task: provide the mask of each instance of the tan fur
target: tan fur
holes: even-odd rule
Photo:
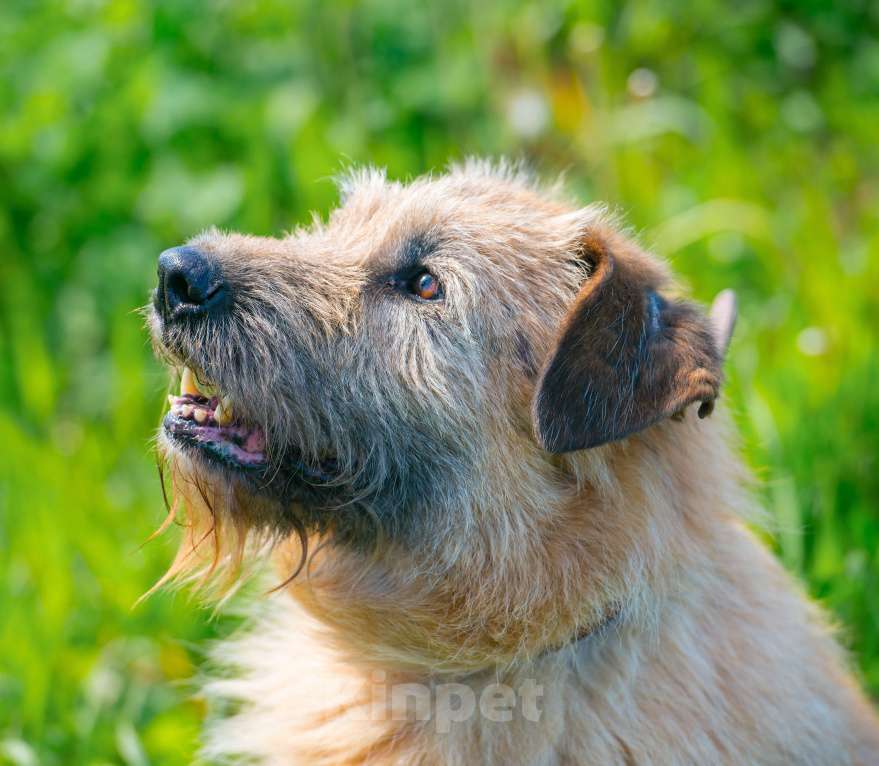
[[[210,233],[197,240],[245,284],[267,280],[259,295],[310,328],[299,340],[316,367],[339,357],[339,346],[368,357],[325,386],[349,393],[368,416],[388,405],[418,414],[412,423],[457,445],[466,457],[458,473],[437,469],[429,475],[443,489],[414,533],[394,534],[379,517],[376,543],[366,548],[340,543],[333,523],[308,523],[310,557],[305,571],[259,605],[250,629],[217,649],[215,659],[229,670],[205,686],[208,698],[234,700],[238,711],[213,723],[206,734],[205,755],[278,764],[879,764],[879,723],[851,676],[826,621],[742,523],[757,514],[722,404],[710,419],[698,420],[692,407],[680,423],[666,418],[621,440],[556,456],[545,451],[534,437],[530,410],[539,368],[555,347],[558,331],[588,270],[575,262],[586,236],[625,250],[640,275],[665,285],[662,266],[621,236],[599,208],[575,209],[514,171],[476,163],[404,187],[374,173],[352,174],[343,184],[344,204],[328,221],[279,241]],[[282,582],[298,566],[303,541],[270,521],[273,504],[164,443],[176,495],[190,521],[172,574],[223,572],[225,564],[262,558],[271,550]],[[491,721],[478,713],[442,734],[433,720],[419,721],[381,693],[393,684],[465,684],[477,693],[498,680],[517,690],[530,681],[543,687],[541,720]],[[443,243],[434,261],[449,290],[445,307],[414,307],[398,327],[393,303],[379,321],[362,302],[370,265],[418,232],[442,231]],[[160,351],[176,362],[197,363],[277,439],[302,437],[302,448],[358,452],[343,424],[317,427],[292,404],[261,412],[259,398],[307,363],[277,355],[277,376],[236,380],[203,355],[204,347],[168,348],[154,320]],[[436,320],[461,343],[437,352],[426,323]],[[381,465],[403,460],[410,434],[399,434]],[[266,321],[251,320],[270,344],[284,342]],[[523,336],[534,361],[531,371],[516,348]]]

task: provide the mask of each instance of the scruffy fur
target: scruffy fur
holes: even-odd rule
[[[756,512],[723,405],[707,418],[720,384],[721,343],[711,341],[706,317],[677,296],[658,260],[638,248],[600,207],[580,209],[515,169],[472,161],[441,176],[399,184],[374,171],[351,172],[341,183],[342,205],[328,218],[279,240],[210,231],[190,243],[219,260],[236,299],[232,314],[202,327],[175,329],[150,316],[157,349],[172,365],[192,365],[234,399],[237,412],[264,428],[276,473],[261,486],[215,467],[159,438],[173,486],[172,512],[186,511],[185,536],[170,576],[192,573],[229,583],[244,562],[274,557],[282,588],[260,602],[250,629],[216,649],[215,659],[228,670],[205,684],[208,698],[234,702],[206,731],[205,757],[272,764],[879,764],[879,725],[821,614],[744,525]],[[464,684],[477,692],[497,681],[516,689],[529,681],[542,686],[540,720],[490,721],[478,712],[444,732],[376,693],[393,684]],[[287,449],[315,462],[332,453],[338,469],[331,485],[300,496],[282,481]],[[391,277],[415,263],[425,265],[443,282],[443,301],[426,303],[396,292]]]

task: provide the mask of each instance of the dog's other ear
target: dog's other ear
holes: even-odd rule
[[[737,318],[737,300],[734,290],[726,289],[718,293],[711,305],[710,318],[713,326],[716,345],[722,357],[726,355],[731,339]]]
[[[633,434],[668,416],[679,414],[691,403],[699,401],[699,418],[710,414],[720,388],[722,358],[735,318],[735,301],[730,292],[720,294],[716,320],[711,320],[690,303],[668,301],[656,291],[663,281],[661,271],[621,238],[589,233],[583,240],[580,254],[591,270],[568,312],[539,377],[532,405],[533,426],[538,443],[549,452],[561,453],[597,446]]]

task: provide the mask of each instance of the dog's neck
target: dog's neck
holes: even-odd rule
[[[267,603],[268,613],[255,630],[218,656],[240,668],[240,680],[221,679],[207,689],[208,694],[241,702],[231,721],[218,726],[209,754],[256,753],[272,762],[397,764],[590,762],[597,763],[668,761],[722,762],[732,753],[748,762],[780,762],[777,731],[795,724],[802,732],[835,732],[827,712],[845,709],[833,647],[771,557],[760,549],[734,515],[749,503],[740,486],[741,469],[724,446],[717,418],[709,424],[673,423],[621,447],[573,457],[567,473],[575,479],[570,501],[544,510],[523,551],[507,544],[495,571],[492,557],[471,553],[443,578],[422,578],[418,560],[390,548],[371,557],[327,545],[318,553],[309,578],[299,578]],[[738,744],[755,747],[745,752],[713,737],[718,732],[742,732]],[[814,706],[810,700],[822,684],[827,705]],[[297,562],[299,550],[292,546],[280,571]],[[717,471],[710,477],[691,469],[697,464]],[[827,735],[811,739],[814,755]],[[504,528],[484,540],[504,540]],[[506,507],[490,520],[517,512]],[[695,747],[682,757],[681,742]],[[830,756],[802,761],[835,762]],[[874,720],[861,712],[865,729]]]
[[[309,576],[295,579],[287,589],[306,610],[322,623],[351,656],[423,674],[465,675],[482,669],[519,663],[600,631],[616,619],[651,628],[665,593],[675,586],[676,568],[703,545],[697,538],[706,535],[724,510],[717,498],[730,490],[691,472],[698,453],[719,455],[716,419],[711,423],[693,420],[666,424],[628,443],[574,455],[552,475],[532,473],[528,480],[545,484],[517,495],[553,499],[546,507],[487,509],[479,515],[490,528],[473,534],[474,545],[456,553],[451,565],[435,566],[432,554],[391,547],[368,554],[329,545],[321,546],[309,565]],[[299,552],[295,545],[281,565],[288,572],[298,559]],[[562,467],[570,479],[562,486],[557,478]],[[532,530],[528,535],[512,528],[515,523]]]
[[[720,519],[731,512],[714,491],[728,492],[730,487],[692,474],[694,452],[725,459],[701,427],[686,421],[625,445],[571,458],[568,501],[541,511],[545,521],[524,539],[525,549],[505,546],[502,561],[472,551],[442,578],[421,578],[418,560],[391,549],[368,556],[328,545],[316,553],[308,576],[293,581],[275,603],[278,614],[239,655],[266,667],[256,675],[272,681],[267,697],[289,686],[301,691],[291,709],[304,704],[318,725],[296,730],[290,749],[323,754],[320,763],[399,762],[417,754],[422,763],[483,762],[483,747],[496,748],[494,762],[540,762],[542,753],[553,751],[553,738],[571,724],[567,706],[577,705],[584,720],[596,726],[595,742],[609,733],[602,726],[615,720],[615,703],[631,694],[642,661],[664,646],[693,647],[686,659],[712,664],[710,653],[721,637],[737,630],[705,589],[742,569],[742,559],[728,560],[740,534]],[[445,736],[439,707],[452,692],[469,697],[477,712]],[[490,703],[500,684],[504,699],[515,699],[513,728],[500,726],[481,711],[483,703]],[[649,699],[661,700],[678,689],[673,680],[645,691]],[[539,722],[529,720],[534,689],[541,690]],[[276,707],[258,701],[253,710],[266,710],[265,721],[278,721]],[[263,646],[286,647],[284,660],[263,656]],[[670,437],[682,440],[678,451],[652,441]],[[299,550],[292,545],[281,571],[298,561]],[[656,641],[657,631],[675,633],[670,641]],[[484,539],[495,542],[506,532],[502,528]],[[709,625],[702,624],[705,610],[712,610]]]

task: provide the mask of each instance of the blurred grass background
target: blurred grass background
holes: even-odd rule
[[[0,761],[18,764],[189,763],[202,712],[187,686],[205,641],[230,630],[229,618],[213,619],[180,596],[162,592],[134,610],[131,606],[170,561],[170,539],[139,547],[163,515],[149,440],[161,411],[165,377],[153,360],[135,307],[144,303],[154,280],[156,255],[211,224],[274,235],[335,203],[331,176],[349,162],[383,164],[394,177],[413,175],[469,154],[525,156],[547,177],[561,171],[584,200],[605,200],[622,210],[647,244],[669,258],[702,301],[728,285],[740,293],[741,319],[730,361],[729,397],[777,529],[772,540],[784,562],[838,618],[870,693],[879,696],[879,464],[879,358],[876,348],[879,292],[879,2],[640,2],[446,2],[429,8],[399,0],[354,2],[77,0],[46,2],[4,1],[0,11]]]

